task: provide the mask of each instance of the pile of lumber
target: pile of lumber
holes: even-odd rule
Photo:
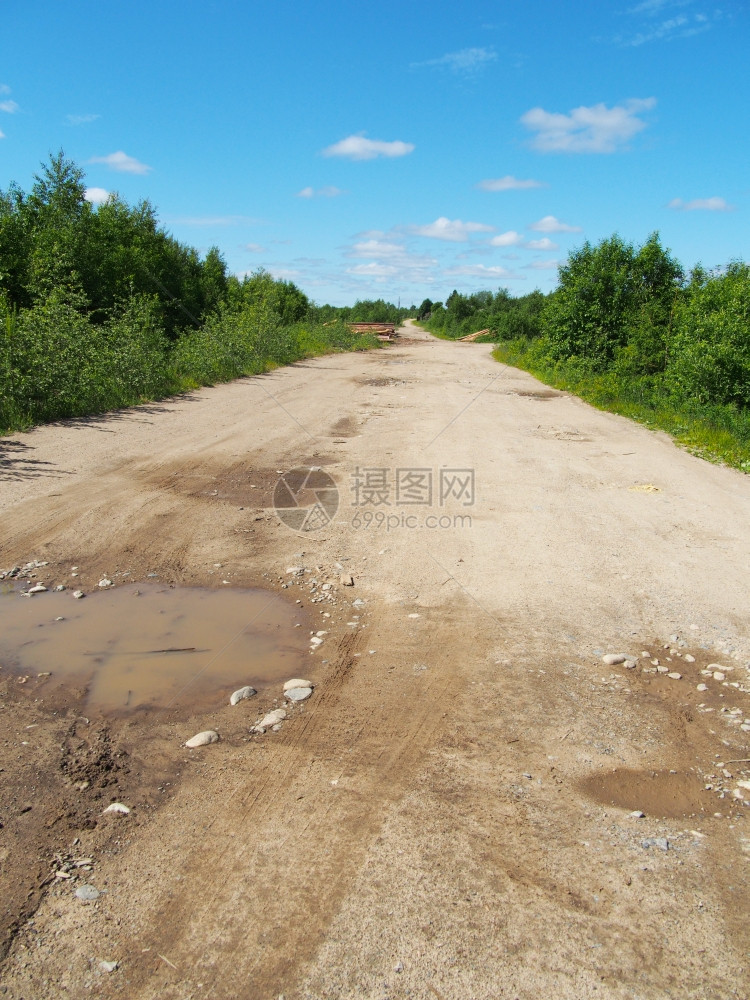
[[[350,329],[355,333],[364,334],[372,334],[382,341],[391,341],[397,336],[395,324],[391,323],[358,322],[349,324]]]
[[[473,333],[458,339],[461,341],[459,342],[474,342],[480,337],[491,333],[490,329],[488,328]]]

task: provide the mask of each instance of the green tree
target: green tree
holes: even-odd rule
[[[428,319],[432,310],[433,304],[429,298],[425,298],[417,310],[417,319],[420,320]]]
[[[708,276],[703,270],[695,271],[684,301],[679,306],[675,320],[675,334],[672,342],[666,378],[669,387],[676,396],[704,403],[731,403],[746,407],[750,405],[750,267],[743,263],[732,263],[724,272]]]
[[[665,348],[671,313],[682,277],[680,266],[660,244],[658,234],[653,234],[639,250],[615,234],[593,247],[588,241],[559,267],[559,286],[544,312],[544,326],[552,356],[563,358],[576,356],[587,359],[599,366],[610,364],[619,350],[631,343],[632,364],[645,370],[663,369],[666,357]]]

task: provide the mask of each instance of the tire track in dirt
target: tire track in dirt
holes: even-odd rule
[[[165,817],[173,838],[169,856],[159,858],[159,867],[178,869],[184,876],[168,900],[133,930],[133,944],[122,943],[130,970],[130,997],[180,997],[211,982],[211,998],[235,997],[238,977],[251,995],[272,995],[290,980],[289,955],[295,955],[295,964],[313,955],[381,821],[386,806],[400,797],[444,723],[445,709],[460,678],[436,651],[445,644],[446,633],[438,630],[423,655],[433,666],[428,673],[400,679],[398,691],[385,694],[379,705],[376,690],[387,681],[380,669],[367,676],[372,661],[354,657],[357,634],[345,635],[333,668],[321,684],[309,710],[287,721],[281,735],[263,738],[265,759],[249,780],[238,778],[218,796],[217,812],[199,831],[180,829]],[[144,963],[139,942],[143,941],[175,965]],[[310,798],[325,799],[308,813],[299,810],[299,803]],[[391,658],[408,655],[410,651],[394,651]],[[301,911],[309,915],[306,921],[294,919]]]
[[[748,481],[730,471],[704,465],[628,422],[564,396],[547,399],[537,382],[520,372],[504,370],[503,392],[483,391],[496,376],[487,348],[432,342],[421,335],[401,342],[399,351],[278,370],[262,385],[282,399],[296,423],[253,380],[199,393],[188,407],[178,401],[149,428],[122,417],[111,422],[120,432],[103,460],[101,436],[87,435],[99,459],[76,462],[65,428],[41,429],[32,457],[46,463],[45,442],[63,441],[60,466],[85,470],[63,486],[37,479],[29,485],[29,497],[6,506],[0,534],[43,549],[12,554],[77,560],[84,553],[83,590],[119,560],[134,579],[153,571],[165,582],[265,584],[276,590],[289,582],[283,568],[302,561],[327,573],[340,562],[355,577],[357,591],[337,593],[337,620],[352,592],[368,601],[355,633],[348,634],[343,621],[318,626],[330,630],[318,662],[315,695],[279,732],[245,742],[256,705],[185,719],[172,712],[121,732],[138,744],[139,763],[182,771],[180,789],[154,814],[136,813],[113,829],[95,863],[97,884],[107,889],[94,906],[81,906],[59,885],[51,887],[31,929],[22,928],[3,970],[11,997],[50,999],[93,991],[142,999],[278,997],[290,1000],[390,995],[659,1000],[668,993],[714,999],[747,995],[747,935],[735,911],[748,896],[743,805],[716,798],[718,818],[689,806],[688,815],[631,817],[621,796],[613,805],[590,793],[615,767],[647,777],[651,768],[689,792],[718,760],[750,757],[743,732],[724,728],[738,695],[719,687],[697,715],[699,678],[684,667],[682,681],[605,677],[600,654],[608,650],[640,651],[642,642],[677,631],[742,675],[747,652],[743,595],[750,592],[747,558]],[[476,469],[477,501],[471,531],[356,532],[345,508],[336,523],[315,539],[291,536],[277,524],[263,496],[276,468],[321,463],[344,489],[355,467]],[[222,742],[190,755],[178,748],[195,723],[221,721]],[[302,599],[312,621],[327,604],[311,605],[305,589],[279,592]],[[416,385],[408,390],[387,380],[396,362]],[[311,440],[300,424],[332,434],[347,427],[352,436]],[[122,965],[111,978],[97,972],[97,959],[115,957]],[[644,839],[668,838],[667,850],[643,846]],[[326,669],[319,660],[341,643]],[[653,492],[638,492],[638,484],[657,484]]]

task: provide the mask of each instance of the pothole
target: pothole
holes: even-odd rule
[[[641,810],[648,816],[667,818],[687,817],[702,813],[712,813],[715,807],[709,793],[703,790],[700,777],[692,772],[673,772],[666,770],[638,770],[621,768],[588,777],[581,782],[581,790],[588,796],[604,805],[614,806],[630,811]]]
[[[376,387],[383,387],[402,386],[408,384],[407,380],[390,377],[379,377],[375,378],[361,378],[356,380],[359,384]]]
[[[565,395],[564,393],[549,389],[544,389],[540,390],[518,390],[512,391],[508,394],[519,396],[518,397],[542,400],[547,400],[560,397]]]
[[[170,588],[155,584],[138,584],[94,594],[76,602],[69,592],[39,594],[29,598],[13,592],[0,595],[0,665],[14,672],[20,681],[49,674],[40,691],[50,685],[69,684],[87,689],[87,705],[106,714],[130,712],[140,708],[201,707],[221,701],[236,688],[249,684],[259,690],[304,672],[309,662],[309,628],[305,614],[274,594],[262,590]]]

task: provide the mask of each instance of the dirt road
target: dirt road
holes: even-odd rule
[[[0,568],[39,560],[34,580],[95,591],[99,580],[268,588],[301,610],[305,629],[326,631],[307,668],[316,692],[274,732],[248,732],[281,691],[230,707],[223,692],[203,703],[105,719],[85,710],[86,690],[53,689],[2,670],[0,892],[6,899],[5,996],[28,1000],[81,996],[290,1000],[318,998],[723,998],[748,996],[750,813],[750,726],[748,610],[750,479],[691,457],[664,438],[494,363],[487,345],[444,343],[408,327],[396,344],[375,353],[329,356],[130,412],[49,427],[0,442]],[[279,521],[271,501],[279,470],[318,466],[336,480],[340,505],[333,521],[302,535]],[[217,729],[221,742],[188,752],[184,740],[203,729]],[[102,806],[115,796],[131,806],[131,815],[101,816]],[[93,902],[76,898],[84,878],[102,894]],[[628,654],[629,662],[605,666],[609,653]]]

